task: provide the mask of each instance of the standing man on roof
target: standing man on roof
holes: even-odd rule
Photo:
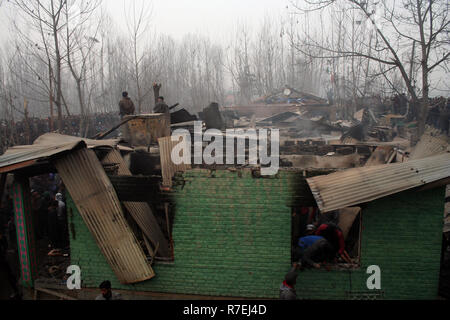
[[[165,103],[164,98],[165,97],[160,96],[159,98],[158,96],[157,102],[154,109],[154,113],[169,114],[170,112],[169,106]]]
[[[133,102],[128,96],[128,92],[123,92],[122,95],[123,98],[120,100],[119,104],[120,110],[120,114],[121,118],[122,118],[128,115],[134,115],[135,113],[135,107]]]

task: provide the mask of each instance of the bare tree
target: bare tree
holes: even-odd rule
[[[64,57],[61,51],[61,33],[66,23],[64,19],[63,9],[66,5],[67,0],[51,0],[47,1],[41,0],[32,1],[18,0],[14,0],[14,4],[29,18],[31,24],[34,28],[41,36],[42,44],[45,50],[48,61],[50,77],[51,79],[49,83],[50,89],[50,99],[51,103],[55,102],[57,108],[58,118],[58,128],[60,132],[63,129],[62,120],[62,67]],[[56,96],[53,100],[52,93],[52,84],[55,84]]]
[[[135,82],[137,93],[137,104],[139,113],[142,113],[142,108],[144,97],[151,91],[151,87],[146,90],[143,89],[142,78],[144,62],[146,56],[145,52],[140,45],[144,36],[150,27],[152,3],[147,0],[132,0],[130,6],[130,1],[124,1],[124,10],[127,24],[128,32],[131,38],[131,45],[132,49],[130,53],[131,57],[133,76]]]
[[[89,113],[86,109],[84,86],[88,76],[87,74],[89,58],[93,53],[95,45],[100,41],[96,39],[102,22],[101,18],[97,19],[94,26],[92,20],[94,14],[101,4],[101,1],[81,1],[74,5],[77,13],[76,17],[71,19],[71,12],[74,8],[70,7],[66,2],[65,12],[66,18],[66,34],[67,62],[71,73],[75,81],[76,85],[81,116],[80,121],[80,136],[87,136],[88,130],[88,119]]]
[[[376,3],[372,1],[346,0],[308,0],[303,2],[306,6],[297,1],[291,1],[295,8],[300,12],[308,12],[312,10],[323,10],[330,7],[335,8],[342,3],[349,10],[357,10],[362,13],[366,20],[375,29],[375,38],[368,42],[364,40],[363,45],[357,48],[346,45],[341,48],[335,49],[323,46],[313,39],[308,37],[308,45],[323,50],[323,54],[314,56],[315,58],[358,57],[372,60],[382,65],[390,67],[389,72],[394,69],[399,71],[415,106],[419,106],[417,113],[419,124],[419,134],[423,133],[429,109],[430,74],[438,67],[446,67],[450,57],[449,48],[449,3],[445,0],[405,0],[393,1],[381,0]],[[411,59],[408,55],[404,56],[402,52],[411,52],[413,43],[421,48],[419,62],[421,75],[421,89],[416,87],[407,66]],[[418,100],[421,94],[422,101]],[[297,50],[303,50],[299,46]]]

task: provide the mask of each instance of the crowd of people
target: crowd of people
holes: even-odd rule
[[[66,206],[65,201],[65,188],[60,178],[57,174],[48,174],[35,177],[30,180],[31,196],[31,205],[32,211],[34,232],[36,239],[36,243],[50,256],[69,250],[69,237]],[[17,251],[16,230],[14,215],[14,205],[12,196],[11,186],[8,186],[2,200],[0,198],[0,242],[1,246],[0,261],[0,266],[7,275],[10,287],[14,292],[12,296],[18,296],[17,273],[13,272],[11,267],[8,262],[8,256]]]
[[[428,120],[428,124],[448,134],[450,134],[450,98],[447,99],[443,97],[431,99],[430,104],[431,108],[429,114]]]
[[[4,153],[6,149],[12,146],[31,144],[40,136],[51,131],[50,118],[44,119],[37,118],[28,118],[28,121],[22,120],[16,122],[11,120],[0,119],[0,154]],[[89,126],[87,134],[88,137],[92,137],[100,133],[107,131],[120,122],[120,116],[116,113],[107,113],[103,114],[95,114],[90,117]],[[63,117],[63,129],[62,133],[67,135],[76,136],[80,136],[80,130],[81,116],[77,115],[72,115]],[[54,125],[54,129],[57,130],[57,121],[55,118]]]

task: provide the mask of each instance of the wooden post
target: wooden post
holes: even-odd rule
[[[31,196],[30,192],[29,179],[26,177],[16,175],[13,187],[13,194],[16,230],[18,245],[18,252],[20,265],[22,285],[26,288],[32,288],[34,285],[34,281],[37,277],[38,273],[37,270],[36,247],[35,237],[33,225],[33,220],[31,204]]]
[[[2,200],[6,184],[7,175],[5,172],[4,174],[0,174],[0,205]]]

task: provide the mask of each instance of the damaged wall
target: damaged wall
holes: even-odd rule
[[[212,179],[209,170],[195,170],[185,173],[186,185],[176,187],[175,201],[176,205],[175,221],[173,231],[175,254],[175,264],[157,264],[153,266],[156,276],[150,281],[129,286],[120,284],[116,279],[72,203],[68,201],[68,206],[73,214],[69,217],[75,231],[75,240],[71,234],[72,263],[81,266],[84,285],[95,289],[104,279],[111,279],[114,288],[171,293],[240,297],[253,297],[270,298],[278,296],[279,285],[290,263],[291,255],[291,211],[289,203],[305,201],[301,198],[291,196],[307,187],[305,180],[301,179],[302,173],[294,172],[280,172],[279,178],[267,179],[254,179],[250,170],[243,171],[240,179],[240,172],[217,171]],[[309,203],[314,200],[310,195]]]
[[[154,269],[156,276],[152,280],[132,285],[121,285],[117,280],[73,204],[69,201],[71,229],[71,239],[72,263],[81,266],[83,286],[95,288],[106,279],[110,279],[115,289],[169,293],[237,297],[278,298],[280,284],[290,266],[291,205],[309,205],[310,197],[302,198],[306,187],[302,173],[282,170],[276,179],[255,179],[249,171],[238,172],[218,171],[212,174],[207,170],[193,170],[184,174],[185,186],[177,186],[174,195],[176,210],[173,234],[175,245],[175,262],[171,264],[155,264]],[[443,188],[419,192],[410,191],[372,202],[363,212],[362,251],[362,269],[350,271],[330,271],[314,270],[302,272],[298,279],[298,296],[303,299],[345,299],[366,297],[367,267],[375,264],[382,268],[382,290],[384,299],[433,299],[437,297],[444,203]]]
[[[363,217],[361,269],[354,271],[326,271],[309,270],[299,275],[297,283],[297,295],[305,299],[371,299],[378,295],[380,299],[409,300],[436,299],[438,294],[443,224],[442,215],[444,208],[444,187],[432,190],[418,192],[412,190],[371,202],[363,211]],[[381,292],[367,290],[366,282],[369,276],[366,272],[370,265],[378,265],[381,269]]]

